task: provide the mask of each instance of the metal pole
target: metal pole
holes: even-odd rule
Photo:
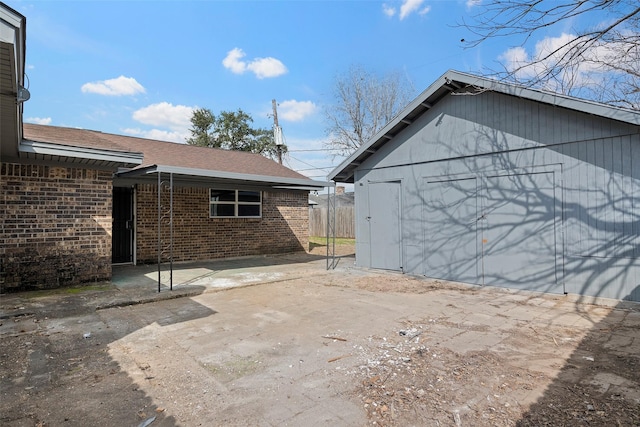
[[[327,267],[326,265],[327,270],[335,268],[336,264],[335,246],[336,230],[336,215],[335,186],[331,185],[328,186],[327,199],[327,225],[326,229]],[[334,191],[332,195],[332,187]]]
[[[326,234],[326,270],[329,270],[329,245],[330,225],[330,213],[331,209],[330,200],[330,191],[331,187],[329,185],[327,188],[327,211]]]
[[[174,242],[173,237],[174,226],[173,203],[173,173],[170,173],[170,291],[173,287],[173,245]]]
[[[336,240],[336,188],[334,185],[333,190],[333,205],[332,236],[333,243],[332,244],[332,269],[335,269],[336,265],[336,254],[335,250]]]
[[[157,201],[157,221],[158,233],[157,247],[158,279],[158,292],[162,291],[161,290],[161,172],[158,172],[157,189],[157,195],[158,193]]]

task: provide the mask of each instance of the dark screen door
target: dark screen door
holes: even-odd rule
[[[133,262],[133,189],[129,187],[113,187],[112,234],[112,263],[124,263]]]

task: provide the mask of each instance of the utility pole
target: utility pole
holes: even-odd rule
[[[278,160],[281,165],[282,163],[282,144],[283,146],[282,130],[279,125],[278,122],[276,103],[275,99],[272,100],[272,105],[274,120],[274,138],[277,149]]]

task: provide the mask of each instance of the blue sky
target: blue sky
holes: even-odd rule
[[[484,66],[496,66],[496,62],[511,46],[508,39],[498,39],[472,49],[465,49],[460,40],[471,37],[468,31],[455,25],[473,13],[478,0],[293,1],[4,1],[27,17],[27,73],[31,99],[24,104],[25,122],[91,129],[106,132],[182,142],[189,134],[191,111],[198,107],[211,109],[214,114],[241,109],[253,116],[255,126],[272,128],[271,99],[277,99],[279,120],[290,152],[284,164],[314,179],[323,179],[342,160],[321,149],[326,138],[323,106],[332,102],[331,91],[334,77],[356,64],[378,75],[400,70],[415,89],[416,96],[448,69],[477,73]],[[551,36],[560,36],[563,29],[557,29]]]

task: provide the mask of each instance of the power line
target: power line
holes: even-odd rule
[[[292,150],[288,150],[288,152],[314,152],[335,151],[339,151],[342,149],[336,148],[325,148],[321,149],[302,149]]]
[[[335,168],[332,166],[328,166],[330,167],[318,167],[303,169],[297,169],[297,171],[301,171],[318,170],[322,170],[331,169]]]
[[[292,156],[289,156],[290,158],[311,167],[315,169],[328,169],[332,167],[324,168],[318,168],[314,165],[299,159]]]

